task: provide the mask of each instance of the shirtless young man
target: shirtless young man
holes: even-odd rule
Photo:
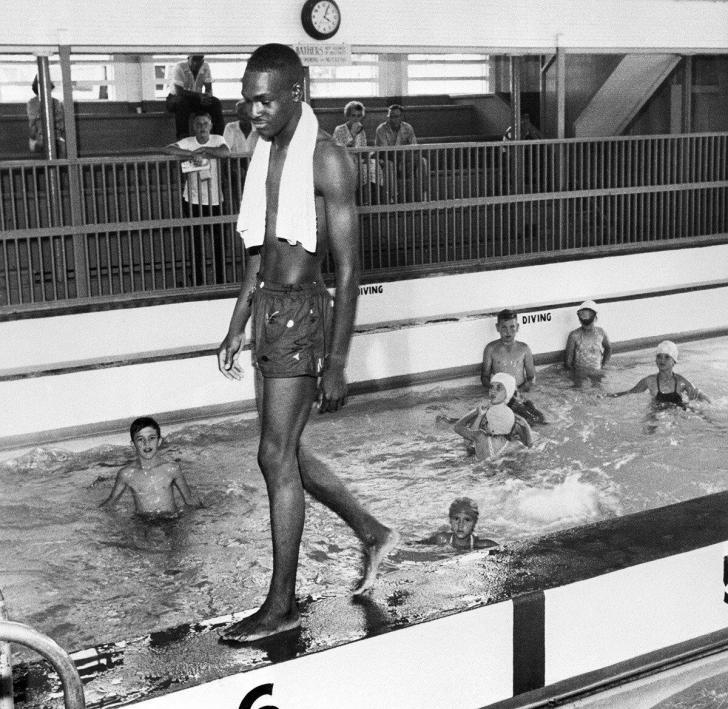
[[[130,429],[131,440],[136,452],[136,460],[120,469],[111,492],[100,506],[111,504],[118,500],[128,488],[132,493],[137,514],[149,518],[167,518],[176,516],[179,512],[175,496],[175,489],[186,505],[202,506],[202,502],[193,495],[177,463],[164,461],[158,454],[162,440],[160,428],[157,422],[149,417],[141,417],[132,422]]]
[[[275,44],[260,46],[249,59],[243,79],[243,93],[253,126],[260,135],[256,155],[268,140],[270,149],[265,188],[265,222],[261,247],[248,248],[246,269],[228,333],[217,351],[220,371],[229,379],[240,379],[244,373],[238,361],[245,341],[244,329],[249,317],[253,317],[253,358],[256,369],[256,398],[261,427],[258,461],[268,489],[273,550],[273,572],[267,598],[256,612],[224,630],[220,638],[227,642],[249,642],[301,626],[294,590],[304,515],[304,489],[330,508],[350,526],[365,546],[366,562],[364,577],[354,593],[361,593],[372,587],[381,560],[395,547],[400,536],[370,515],[325,465],[313,456],[301,437],[315,400],[321,413],[338,410],[345,402],[347,388],[344,369],[354,322],[359,277],[357,216],[354,200],[356,177],[354,167],[344,149],[335,145],[328,134],[318,130],[313,151],[313,184],[319,225],[326,223],[326,230],[318,229],[315,252],[277,236],[280,190],[285,160],[304,109],[309,116],[310,107],[302,105],[303,68],[297,54],[288,46]],[[336,277],[336,296],[334,305],[322,281],[321,264],[328,250],[332,253]],[[251,164],[247,180],[254,172]]]

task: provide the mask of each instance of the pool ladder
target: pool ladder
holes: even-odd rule
[[[73,662],[67,653],[52,639],[24,624],[8,620],[4,598],[0,590],[0,709],[13,709],[12,670],[10,656],[10,642],[23,645],[32,649],[42,655],[51,663],[58,674],[62,684],[66,709],[85,709],[85,697],[80,677]]]

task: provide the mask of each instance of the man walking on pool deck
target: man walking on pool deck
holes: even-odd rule
[[[244,344],[244,327],[251,316],[256,399],[261,428],[258,458],[269,496],[274,570],[266,599],[256,612],[222,631],[222,641],[249,642],[300,626],[300,619],[295,597],[295,584],[304,515],[304,489],[341,516],[365,545],[366,564],[363,578],[354,594],[371,589],[380,563],[396,545],[400,536],[368,514],[332,472],[311,454],[301,436],[315,400],[321,413],[338,409],[346,401],[345,363],[352,331],[358,292],[358,223],[354,200],[356,173],[348,155],[321,130],[311,108],[302,101],[303,69],[297,54],[286,45],[272,44],[259,47],[249,59],[243,78],[243,93],[252,123],[260,136],[248,172],[237,226],[248,250],[246,269],[227,335],[218,350],[218,365],[228,379],[240,379],[243,373],[238,360]],[[323,283],[320,264],[329,249],[335,263],[336,299],[334,304]],[[317,212],[326,229],[317,230]]]

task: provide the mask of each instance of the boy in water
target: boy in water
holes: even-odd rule
[[[448,545],[457,550],[470,550],[488,548],[498,546],[498,542],[488,539],[481,539],[473,532],[479,518],[479,511],[477,503],[469,497],[461,497],[455,499],[451,504],[449,510],[449,519],[451,531],[440,531],[420,542],[426,544]]]
[[[629,394],[649,391],[653,398],[653,403],[660,406],[676,405],[684,408],[687,402],[691,400],[701,400],[709,403],[710,399],[696,388],[682,375],[674,373],[673,369],[678,361],[678,348],[674,342],[666,340],[657,345],[655,356],[658,372],[645,377],[629,390],[611,394],[612,397],[619,397]]]
[[[164,461],[157,455],[162,441],[160,427],[152,417],[141,417],[133,421],[130,427],[131,440],[136,452],[136,460],[120,469],[117,474],[113,488],[107,499],[102,502],[100,506],[111,504],[118,500],[128,488],[132,493],[137,514],[149,518],[166,518],[175,517],[179,512],[174,492],[177,491],[185,504],[201,507],[202,503],[191,491],[177,463]]]
[[[481,381],[484,387],[489,387],[492,375],[502,372],[512,375],[516,382],[516,392],[507,404],[511,409],[531,423],[546,423],[543,415],[530,400],[521,399],[519,393],[529,391],[535,380],[535,367],[532,353],[528,344],[515,340],[519,327],[518,316],[515,311],[504,309],[497,314],[496,328],[500,336],[499,340],[489,341],[484,350],[481,371]]]
[[[453,430],[474,445],[476,457],[480,460],[497,458],[511,451],[521,443],[527,447],[531,447],[533,443],[530,426],[524,418],[514,413],[507,405],[515,392],[515,379],[512,375],[501,372],[491,376],[488,399],[455,423]]]
[[[566,369],[574,375],[575,383],[579,384],[586,379],[601,379],[603,375],[602,370],[609,360],[611,355],[611,345],[605,331],[594,324],[597,318],[597,304],[592,300],[587,300],[581,304],[577,310],[577,316],[582,326],[570,332],[567,341],[564,363]]]

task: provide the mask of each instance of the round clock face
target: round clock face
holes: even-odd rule
[[[305,4],[302,11],[302,20],[304,28],[308,34],[317,39],[325,39],[329,38],[335,34],[339,28],[341,20],[341,14],[338,6],[334,0],[309,0]]]

